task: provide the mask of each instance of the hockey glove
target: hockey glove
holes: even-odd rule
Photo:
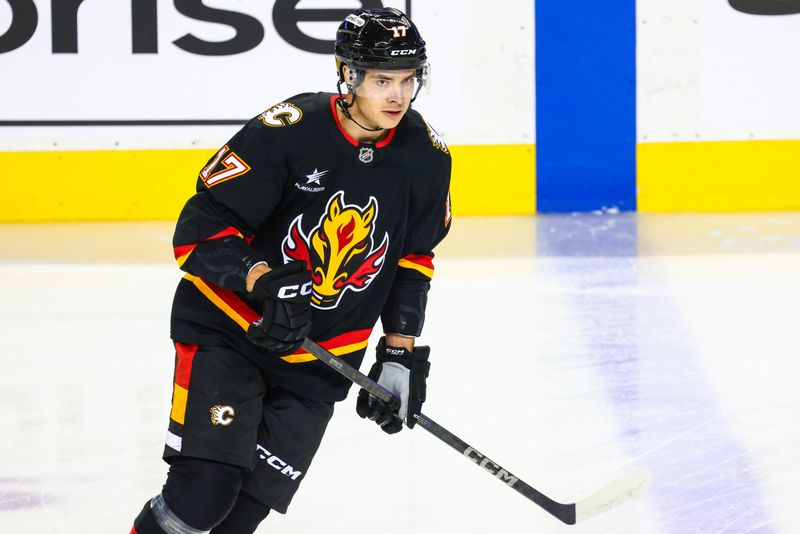
[[[403,348],[388,347],[385,343],[386,338],[382,337],[376,349],[377,359],[367,376],[394,394],[401,402],[400,410],[395,410],[363,389],[359,392],[356,408],[359,417],[372,419],[387,433],[391,434],[401,431],[404,420],[410,429],[417,423],[413,416],[419,414],[426,397],[426,382],[430,367],[429,359],[430,348],[426,346],[415,347],[413,352]]]
[[[295,352],[311,329],[311,311],[310,300],[312,284],[310,273],[303,262],[295,261],[275,268],[257,279],[249,296],[263,302],[263,317],[250,325],[247,331],[247,337],[255,344],[277,355],[285,355]]]

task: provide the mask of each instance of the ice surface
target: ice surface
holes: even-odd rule
[[[308,532],[401,534],[528,532],[637,533],[800,533],[800,387],[800,214],[658,215],[604,213],[503,219],[456,219],[453,234],[439,251],[424,341],[432,346],[433,364],[424,412],[536,488],[562,502],[578,501],[636,466],[650,467],[654,486],[641,498],[572,528],[561,524],[420,429],[389,437],[355,415],[353,394],[339,406],[321,449],[287,516],[271,515],[258,532],[281,534]],[[178,271],[170,260],[170,223],[90,225],[6,225],[0,229],[0,400],[5,408],[0,433],[0,533],[7,534],[127,533],[139,508],[162,485],[166,466],[160,460],[169,408],[173,352],[168,337],[168,314]]]

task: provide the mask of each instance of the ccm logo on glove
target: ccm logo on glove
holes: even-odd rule
[[[400,408],[395,408],[373,396],[363,389],[358,394],[356,409],[359,416],[375,421],[386,433],[392,434],[401,431],[404,422],[411,429],[416,423],[414,415],[419,414],[426,397],[426,382],[430,368],[429,358],[430,348],[426,346],[419,346],[410,351],[401,347],[386,346],[386,338],[382,336],[376,348],[376,361],[370,370],[368,377],[386,389],[400,400]]]
[[[285,286],[280,288],[278,292],[278,298],[283,299],[290,299],[295,297],[299,295],[306,296],[311,294],[313,285],[313,280],[301,286],[295,285]]]
[[[311,329],[311,310],[310,297],[313,285],[310,272],[304,263],[295,261],[274,268],[256,279],[249,297],[263,303],[262,318],[248,326],[247,335],[250,341],[272,353],[280,356],[293,353],[298,349]]]

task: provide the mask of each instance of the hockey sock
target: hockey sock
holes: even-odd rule
[[[139,514],[134,521],[134,525],[130,533],[131,534],[166,534],[164,530],[159,526],[154,517],[151,507],[151,501],[148,500]]]
[[[211,534],[250,534],[254,533],[259,524],[265,519],[270,511],[269,508],[246,493],[242,492],[233,508],[226,518],[219,525],[212,529]]]
[[[188,527],[201,532],[209,531],[226,517],[235,504],[241,488],[243,477],[243,470],[239,467],[228,464],[195,458],[179,457],[173,460],[162,492],[164,508]],[[156,519],[163,525],[160,515],[156,514]]]

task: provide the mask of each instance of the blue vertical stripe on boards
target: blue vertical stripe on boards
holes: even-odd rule
[[[536,56],[536,84],[537,210],[543,212],[588,211],[606,208],[636,210],[636,65],[635,0],[600,2],[593,0],[536,0],[535,10]]]

